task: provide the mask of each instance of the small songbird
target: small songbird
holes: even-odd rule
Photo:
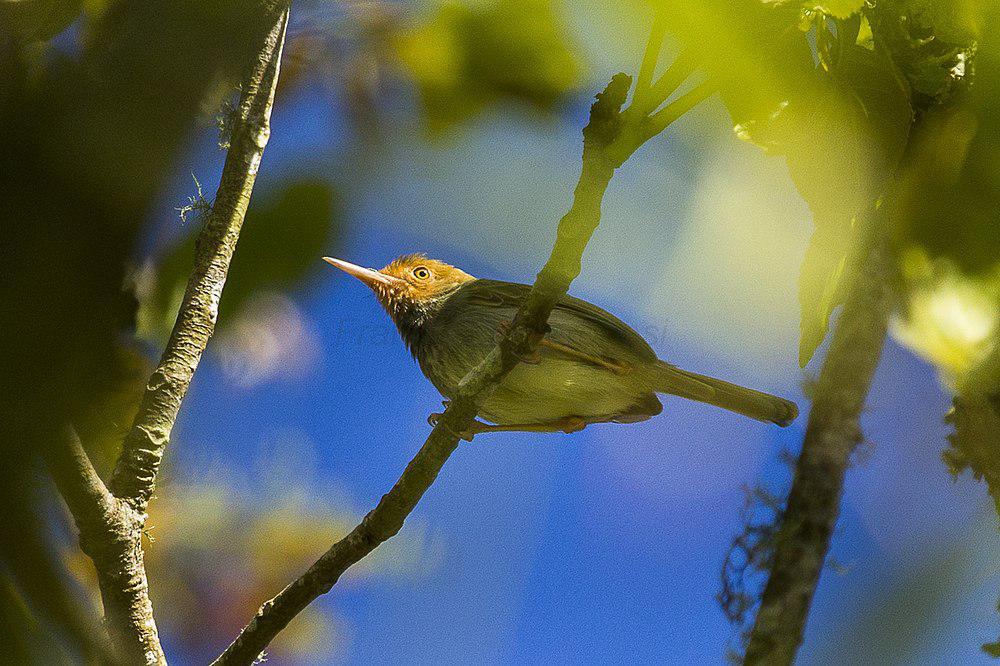
[[[680,369],[661,360],[639,333],[603,309],[577,298],[563,296],[547,320],[551,329],[542,340],[535,355],[514,367],[482,406],[479,416],[490,423],[475,422],[465,437],[492,431],[573,432],[593,423],[628,423],[646,420],[663,411],[657,392],[707,403],[762,421],[788,426],[797,416],[797,406],[788,400]],[[508,325],[531,288],[527,285],[476,278],[451,265],[417,254],[403,255],[378,271],[325,256],[324,260],[368,285],[389,314],[424,374],[446,399],[453,397],[461,380],[495,347],[500,331]]]

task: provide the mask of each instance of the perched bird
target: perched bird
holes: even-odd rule
[[[479,415],[489,423],[476,422],[465,436],[494,431],[574,432],[592,423],[645,421],[663,410],[657,392],[707,403],[762,421],[788,426],[799,413],[791,401],[709,377],[689,372],[658,359],[651,347],[636,331],[603,309],[577,298],[563,296],[547,320],[552,330],[542,339],[535,357],[515,366],[484,404]],[[451,265],[417,254],[401,256],[379,271],[326,256],[324,260],[368,285],[391,317],[424,374],[446,399],[452,397],[464,376],[484,358],[497,343],[499,331],[508,325],[531,288],[527,285],[476,278]]]

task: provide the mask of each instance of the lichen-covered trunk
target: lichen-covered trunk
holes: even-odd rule
[[[838,515],[846,470],[852,453],[863,437],[859,421],[882,350],[886,334],[889,309],[889,284],[883,268],[883,249],[878,242],[870,253],[837,322],[830,347],[817,382],[803,445],[796,466],[793,483],[776,540],[773,561],[744,659],[747,664],[791,664],[801,643],[810,606],[827,554]]]
[[[142,544],[146,507],[154,491],[157,473],[175,421],[194,374],[215,327],[219,302],[270,131],[269,123],[288,15],[287,2],[270,7],[273,16],[256,58],[244,80],[239,109],[233,121],[231,141],[216,199],[198,237],[195,262],[173,329],[161,359],[151,377],[109,484],[108,506],[97,515],[88,515],[84,501],[68,501],[80,528],[82,549],[94,562],[102,597],[107,628],[114,648],[123,663],[165,664],[149,596]],[[101,482],[89,469],[92,487]],[[60,490],[71,486],[61,483]]]
[[[98,581],[105,613],[105,623],[116,655],[123,663],[155,665],[167,663],[161,646],[150,600],[141,539],[145,517],[124,501],[115,499],[115,509],[106,524],[101,527],[81,525],[81,550],[93,560],[98,574]]]
[[[173,328],[160,362],[150,378],[133,425],[128,434],[109,486],[116,497],[124,498],[143,511],[154,489],[156,476],[178,412],[216,323],[219,302],[242,226],[264,150],[270,135],[270,118],[287,20],[287,9],[283,9],[273,24],[244,84],[239,107],[231,129],[231,140],[215,201],[197,240],[195,263]]]

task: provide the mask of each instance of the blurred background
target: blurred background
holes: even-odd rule
[[[270,138],[220,310],[219,326],[181,412],[150,514],[146,559],[161,638],[173,664],[202,664],[218,655],[256,610],[357,522],[390,487],[430,430],[425,417],[441,405],[370,291],[319,261],[324,254],[379,268],[401,253],[421,251],[483,277],[530,283],[547,256],[578,175],[581,133],[593,97],[616,71],[636,71],[654,12],[646,3],[505,0],[454,2],[310,2],[293,5]],[[754,511],[745,507],[751,489],[785,493],[806,420],[781,430],[678,399],[666,399],[664,415],[638,425],[596,425],[574,435],[493,434],[462,444],[401,532],[295,620],[268,650],[269,663],[721,663],[740,638],[716,601],[727,551]],[[88,331],[123,318],[134,323],[135,337],[86,355],[76,380],[88,390],[105,374],[115,379],[88,401],[80,431],[104,473],[114,461],[138,394],[172,324],[191,264],[201,191],[210,200],[224,163],[218,124],[243,47],[238,33],[206,50],[213,24],[191,36],[190,6],[166,13],[164,37],[122,38],[141,21],[115,3],[88,0],[31,22],[29,46],[17,54],[27,100],[17,113],[26,161],[3,158],[26,179],[59,170],[77,194],[60,204],[120,221],[78,233],[43,221],[20,242],[90,263],[121,256],[92,289],[123,281],[132,295],[103,313],[66,312]],[[800,370],[799,272],[813,231],[813,216],[784,163],[734,133],[732,111],[714,96],[639,151],[615,176],[573,294],[613,311],[647,338],[662,359],[807,404],[806,391],[823,351]],[[850,470],[830,566],[821,579],[799,663],[987,663],[981,644],[996,640],[1000,547],[993,504],[984,484],[953,474],[942,460],[955,368],[941,361],[940,307],[896,318],[863,420],[865,439]],[[86,590],[95,590],[91,564],[77,549],[68,518],[52,507],[63,559]],[[944,323],[995,326],[994,302],[977,309],[960,300]],[[193,43],[190,72],[171,65],[177,34]],[[59,288],[59,274],[26,281],[22,297]],[[42,212],[52,189],[9,203]],[[86,98],[95,120],[64,111]],[[116,155],[110,177],[95,157]],[[234,17],[221,10],[210,18],[227,25]],[[668,39],[668,61],[682,45]],[[106,361],[114,372],[86,370]]]

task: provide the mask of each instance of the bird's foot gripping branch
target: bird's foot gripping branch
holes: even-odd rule
[[[460,440],[459,434],[470,431],[481,408],[507,374],[525,358],[534,354],[548,330],[549,316],[580,271],[582,255],[600,220],[602,199],[615,171],[641,146],[713,92],[711,84],[700,84],[657,111],[694,71],[691,59],[678,61],[654,83],[653,76],[663,38],[663,30],[654,27],[645,55],[631,106],[624,108],[633,81],[627,74],[616,74],[591,107],[589,123],[583,130],[584,142],[582,166],[570,209],[560,221],[551,255],[517,310],[506,333],[480,363],[460,381],[454,394],[424,443],[392,488],[349,534],[337,542],[306,571],[260,609],[215,664],[252,664],[277,634],[313,600],[330,590],[345,571],[401,530],[404,521],[433,482]]]

